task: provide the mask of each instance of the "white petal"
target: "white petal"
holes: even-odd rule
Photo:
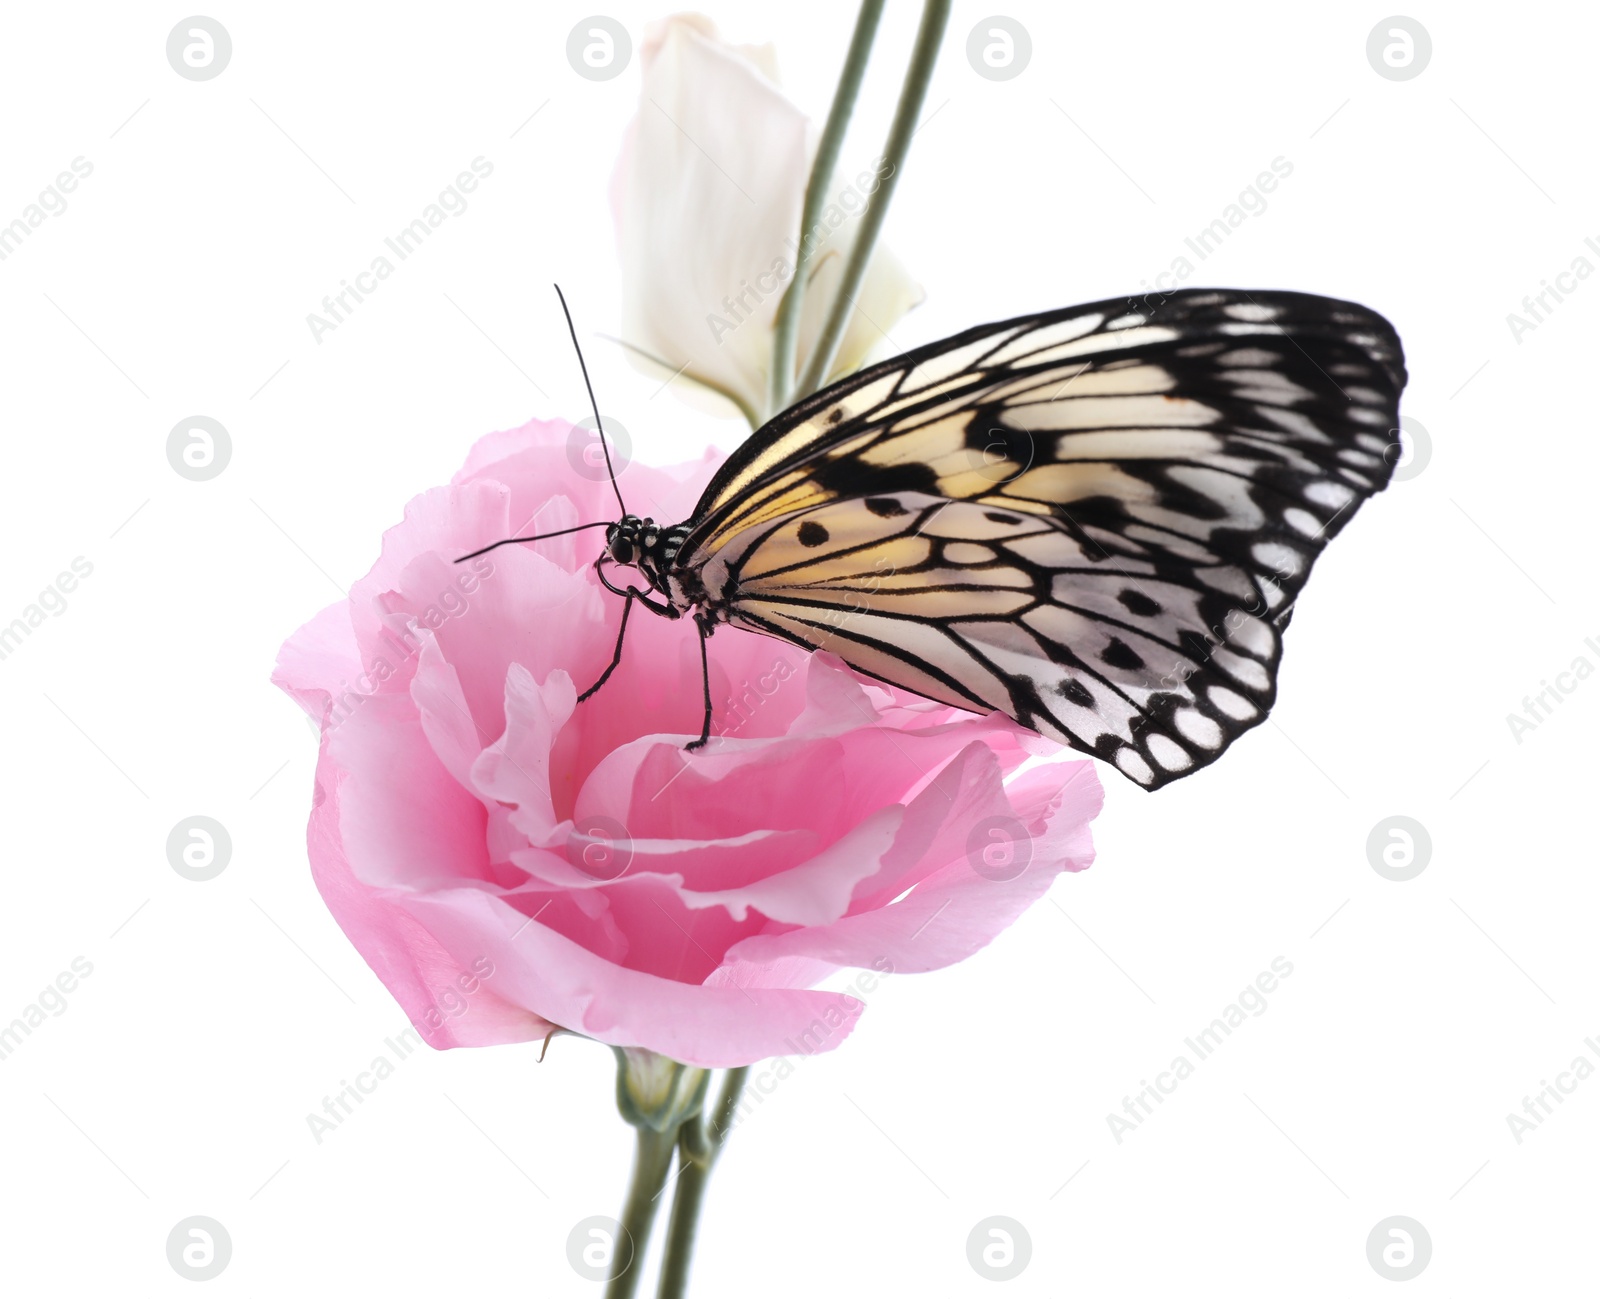
[[[765,416],[774,316],[798,252],[800,212],[813,149],[809,120],[776,87],[770,47],[742,50],[721,43],[708,19],[681,15],[651,28],[640,48],[643,82],[639,112],[630,125],[611,185],[623,274],[623,340],[645,353],[733,394],[753,412]],[[855,369],[870,351],[882,350],[883,335],[921,295],[894,257],[879,249],[873,259],[834,372]],[[847,253],[855,222],[847,221],[813,246],[801,272],[813,276],[801,333],[800,368]],[[855,183],[847,177],[835,189],[842,195]]]

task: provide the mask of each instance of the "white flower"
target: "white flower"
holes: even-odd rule
[[[773,47],[735,47],[720,41],[709,19],[681,14],[652,27],[641,46],[643,81],[640,108],[628,131],[611,185],[624,281],[622,335],[633,357],[677,371],[733,401],[755,425],[770,417],[769,377],[776,312],[797,264],[807,291],[799,329],[796,373],[803,371],[854,239],[855,219],[887,170],[881,162],[834,179],[820,227],[801,240],[802,205],[816,141],[808,118],[779,91]],[[880,245],[876,248],[829,378],[852,372],[885,343],[885,334],[923,295],[901,264]]]

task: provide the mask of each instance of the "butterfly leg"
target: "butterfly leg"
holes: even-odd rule
[[[702,728],[699,738],[685,746],[686,750],[695,751],[706,745],[709,739],[713,713],[713,707],[709,681],[709,673],[707,643],[713,629],[713,624],[701,615],[697,614],[695,620],[700,633],[700,650],[702,665],[702,673],[704,708]]]
[[[636,602],[660,616],[676,619],[681,616],[676,608],[653,599],[630,584],[625,587],[618,587],[607,578],[605,571],[606,556],[602,555],[593,567],[605,588],[624,599],[622,616],[613,658],[598,680],[590,687],[577,697],[577,703],[582,703],[601,688],[620,664],[625,634],[632,606]]]
[[[624,600],[620,626],[612,660],[595,683],[578,696],[576,702],[582,703],[597,692],[606,682],[619,665],[622,657],[624,639],[629,616],[636,595],[630,589],[622,594]]]

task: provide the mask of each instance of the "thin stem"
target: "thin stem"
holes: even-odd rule
[[[770,411],[775,414],[789,405],[789,394],[794,378],[798,329],[805,286],[800,269],[809,236],[819,223],[845,135],[857,99],[885,0],[863,0],[826,123],[817,149],[804,198],[795,267],[776,316],[769,390]]]
[[[718,1149],[726,1140],[731,1130],[732,1121],[741,1095],[747,1080],[750,1066],[743,1066],[728,1070],[725,1076],[714,1113],[711,1135]]]
[[[749,1070],[749,1066],[728,1070],[709,1122],[698,1116],[682,1125],[678,1137],[680,1171],[674,1196],[657,1299],[685,1299],[699,1217],[711,1171],[729,1131]]]
[[[795,394],[797,399],[816,391],[825,382],[841,344],[895,188],[914,135],[951,9],[951,0],[926,0],[913,51],[883,155],[890,169],[866,207],[858,225],[856,239],[822,329],[813,348]]]
[[[667,1232],[666,1252],[661,1270],[658,1299],[680,1299],[687,1295],[695,1234],[709,1176],[710,1169],[693,1158],[687,1148],[689,1139],[686,1133],[680,1133],[679,1146],[680,1173],[678,1177]]]
[[[620,1257],[624,1249],[629,1250],[629,1259],[624,1271],[610,1279],[604,1293],[605,1299],[633,1299],[643,1270],[643,1261],[660,1196],[670,1167],[677,1136],[676,1131],[663,1133],[640,1125],[632,1174],[621,1221],[625,1236],[615,1243],[615,1257]]]

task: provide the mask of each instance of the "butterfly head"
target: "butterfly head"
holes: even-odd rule
[[[621,519],[607,528],[606,535],[607,550],[611,559],[617,564],[642,568],[641,562],[647,553],[648,540],[657,532],[652,520],[626,513]]]
[[[655,589],[664,591],[663,574],[676,548],[667,544],[671,530],[662,528],[651,518],[625,513],[621,519],[606,529],[607,551],[612,562],[638,569]]]

